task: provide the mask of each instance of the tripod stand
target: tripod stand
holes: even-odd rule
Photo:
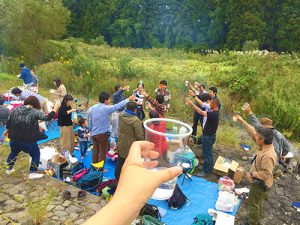
[[[192,166],[188,163],[182,163],[181,166],[183,169],[183,173],[179,176],[183,176],[182,185],[183,185],[186,178],[187,178],[191,181],[193,180],[191,179],[189,174],[188,173],[191,167]]]

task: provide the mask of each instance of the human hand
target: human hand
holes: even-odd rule
[[[136,217],[138,214],[140,209],[143,207],[159,185],[165,182],[174,178],[182,173],[182,167],[174,167],[162,170],[156,171],[151,171],[144,168],[152,168],[158,165],[158,161],[143,162],[143,158],[155,159],[159,156],[159,152],[150,150],[154,148],[154,144],[150,142],[144,141],[137,141],[132,144],[130,149],[129,154],[124,164],[116,192],[113,199],[122,199],[122,201],[128,200],[131,204],[134,203],[136,208]]]
[[[194,92],[191,90],[189,90],[189,96],[193,96],[192,97],[196,96]]]
[[[60,103],[59,102],[55,102],[53,109],[53,110],[56,114],[60,106]]]
[[[134,101],[136,97],[133,95],[132,95],[127,99],[130,101]]]
[[[193,101],[187,98],[186,100],[186,104],[189,105],[193,105],[194,104]]]
[[[86,136],[88,138],[90,138],[91,134],[90,136],[90,133],[87,133]]]
[[[245,177],[246,175],[246,180],[250,183],[254,182],[253,181],[252,177],[250,173],[246,173]]]
[[[143,96],[144,95],[146,98],[148,95],[145,90],[144,88],[141,92]]]
[[[122,89],[125,90],[129,91],[130,86],[129,88],[129,86],[126,86]]]
[[[235,120],[239,122],[243,121],[243,118],[239,115],[234,115],[234,117],[237,119]]]

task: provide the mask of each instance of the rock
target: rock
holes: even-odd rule
[[[14,188],[10,188],[4,191],[8,194],[14,196],[14,195],[19,193],[20,192],[17,188],[13,187]]]
[[[103,207],[99,204],[92,203],[88,205],[90,209],[95,210],[93,211],[98,211]]]
[[[245,161],[249,160],[248,159],[248,157],[246,156],[242,156],[242,160]]]
[[[8,196],[2,193],[0,193],[0,202],[2,202],[10,199]]]
[[[64,211],[65,209],[65,207],[59,205],[55,207],[55,210],[58,211]]]
[[[55,206],[56,205],[48,205],[47,207],[47,211],[51,211]]]
[[[65,202],[61,205],[65,207],[66,207],[70,206],[72,202],[68,200],[64,201]]]
[[[0,225],[7,225],[9,222],[10,221],[4,220],[2,221],[0,221]]]
[[[60,218],[61,219],[68,216],[68,213],[64,211],[56,211],[55,210],[54,215]]]
[[[77,225],[83,224],[85,221],[84,219],[81,219],[77,221],[74,223]]]
[[[75,206],[72,205],[68,207],[68,209],[67,207],[65,211],[69,213],[76,213],[84,211],[83,210]]]
[[[14,197],[17,202],[23,202],[25,198],[25,196],[21,194],[15,194]]]
[[[78,218],[78,214],[74,213],[70,213],[69,218],[73,221],[77,219]]]
[[[18,203],[14,200],[10,199],[8,200],[6,200],[5,203],[7,205],[14,205]]]
[[[282,188],[276,187],[275,190],[277,195],[282,196],[284,196],[284,189]]]

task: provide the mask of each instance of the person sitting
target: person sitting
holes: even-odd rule
[[[155,110],[159,113],[161,117],[163,117],[165,112],[166,112],[166,106],[162,103],[164,103],[164,96],[162,95],[156,95],[156,100],[155,100],[144,91],[146,90],[143,90],[142,93],[150,103],[152,107],[154,107]]]
[[[38,94],[28,90],[22,90],[16,87],[11,90],[11,92],[12,94],[18,97],[22,100],[26,100],[29,96],[34,96],[39,100],[41,108],[43,112],[48,113],[48,111],[47,102],[45,98]]]
[[[10,113],[10,110],[8,108],[4,107],[4,104],[5,100],[1,94],[0,97],[0,125],[6,125],[6,123]]]
[[[137,117],[137,112],[138,106],[136,102],[129,102],[126,106],[126,110],[120,114],[119,127],[119,133],[118,138],[119,136],[118,147],[118,157],[115,172],[114,174],[116,179],[119,179],[122,168],[125,161],[128,155],[129,151],[130,148],[133,142],[136,141],[144,140],[144,133],[142,121]]]
[[[18,107],[11,112],[6,125],[6,130],[3,136],[8,136],[10,139],[10,144],[11,152],[7,159],[7,167],[6,174],[10,174],[15,171],[13,167],[17,158],[18,154],[22,151],[29,154],[32,159],[31,160],[29,179],[33,179],[42,177],[44,175],[36,173],[40,162],[40,150],[38,145],[36,142],[40,139],[39,120],[48,121],[52,119],[57,111],[59,105],[55,104],[54,109],[47,115],[40,111],[40,103],[38,99],[34,96],[30,96],[24,101],[24,105]]]
[[[21,73],[18,75],[16,76],[19,77],[21,79],[23,79],[24,85],[27,89],[30,89],[31,85],[32,87],[34,83],[33,80],[33,78],[31,74],[30,69],[26,67],[24,63],[22,63],[19,65],[21,68]]]
[[[290,146],[288,142],[282,133],[281,133],[276,129],[274,127],[271,119],[267,118],[264,118],[258,119],[252,111],[250,105],[245,109],[246,114],[247,113],[248,113],[250,121],[251,121],[252,125],[256,127],[261,126],[272,129],[274,137],[273,139],[273,143],[275,151],[276,152],[278,161],[276,162],[285,167],[287,166],[284,162],[285,156],[291,151]]]
[[[164,101],[163,104],[166,108],[167,111],[170,107],[171,93],[167,87],[167,81],[165,80],[161,80],[159,86],[160,87],[155,90],[155,94],[156,96],[158,95],[162,95],[164,97]]]
[[[87,155],[86,153],[89,146],[88,146],[90,135],[89,131],[86,126],[87,126],[87,120],[85,118],[81,118],[78,123],[80,127],[78,130],[78,137],[79,145],[80,149],[81,159],[84,159],[84,156]]]
[[[62,100],[67,93],[66,89],[64,85],[60,79],[54,79],[53,82],[56,87],[56,90],[55,90],[50,93],[54,94],[55,98],[56,99],[60,102],[62,102]]]

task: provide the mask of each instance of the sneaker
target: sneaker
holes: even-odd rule
[[[208,177],[210,174],[203,172],[198,172],[200,173],[196,174],[196,176],[201,177]]]
[[[14,172],[15,172],[15,169],[8,169],[7,171],[6,169],[6,174],[9,175]]]
[[[28,177],[30,179],[38,179],[44,176],[43,175],[43,174],[34,173],[30,173]]]

